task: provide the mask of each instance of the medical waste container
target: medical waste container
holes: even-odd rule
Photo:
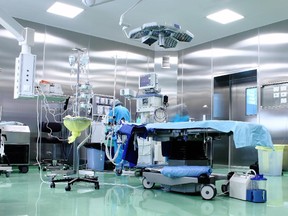
[[[274,149],[269,148],[261,146],[256,146],[256,148],[258,151],[258,159],[259,169],[259,173],[262,174],[270,176],[278,176],[282,175],[283,157],[284,145],[274,145]]]
[[[87,153],[87,168],[96,171],[102,171],[104,170],[105,156],[105,150],[104,152],[105,147],[104,144],[94,143],[89,143],[84,145],[86,147]]]
[[[286,145],[288,144],[284,145],[283,158],[283,171],[288,171],[288,145]]]

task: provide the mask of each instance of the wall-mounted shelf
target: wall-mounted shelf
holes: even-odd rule
[[[107,95],[103,95],[95,94],[93,97],[92,102],[93,106],[92,111],[92,116],[93,120],[100,121],[102,120],[102,117],[108,115],[113,103],[113,96]]]

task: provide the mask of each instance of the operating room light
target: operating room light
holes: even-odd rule
[[[222,24],[227,24],[244,18],[243,16],[233,11],[228,9],[224,9],[224,10],[219,11],[215,13],[208,15],[207,18],[214,21],[218,22]]]
[[[147,23],[142,25],[142,27],[138,27],[130,31],[127,36],[131,39],[141,39],[141,42],[150,46],[156,42],[157,40],[159,46],[166,49],[167,48],[172,48],[176,47],[177,43],[180,42],[191,42],[194,37],[194,35],[188,31],[182,31],[180,25],[176,24],[170,26],[168,25],[160,25],[155,22],[151,22],[153,23]]]
[[[84,9],[70,5],[58,2],[56,2],[49,8],[48,8],[47,12],[58,15],[70,18],[73,18],[80,14]]]
[[[150,46],[157,41],[159,46],[165,49],[168,48],[175,48],[178,42],[191,42],[194,37],[194,35],[188,31],[182,32],[180,25],[176,24],[170,25],[160,25],[155,22],[146,23],[141,26],[131,30],[127,32],[130,25],[124,22],[124,16],[130,11],[136,7],[139,3],[144,0],[139,0],[127,10],[120,16],[119,24],[122,28],[122,30],[128,38],[133,39],[141,39],[141,42]]]

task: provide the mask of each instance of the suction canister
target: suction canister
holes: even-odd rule
[[[249,187],[247,190],[246,195],[246,200],[251,202],[258,203],[263,203],[267,201],[267,197],[266,184],[267,179],[261,174],[257,175],[256,174],[253,178],[252,176]]]

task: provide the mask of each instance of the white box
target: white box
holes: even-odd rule
[[[247,190],[251,181],[250,178],[252,177],[249,175],[240,175],[236,173],[234,173],[234,175],[230,178],[229,183],[229,196],[233,198],[241,199],[242,200],[246,200],[246,196]]]

